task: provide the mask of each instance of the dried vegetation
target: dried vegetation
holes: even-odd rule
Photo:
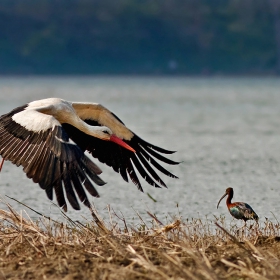
[[[63,279],[67,280],[76,279],[198,279],[280,279],[280,239],[279,234],[280,224],[267,221],[262,225],[255,224],[242,228],[231,226],[226,230],[224,218],[216,218],[216,221],[187,220],[179,219],[167,225],[163,225],[154,215],[150,214],[152,221],[148,224],[141,219],[138,228],[132,228],[127,226],[125,219],[111,216],[111,222],[106,224],[100,220],[93,214],[93,221],[84,225],[69,219],[64,223],[57,223],[46,218],[42,218],[35,222],[26,215],[19,214],[8,205],[9,210],[0,210],[0,279]]]

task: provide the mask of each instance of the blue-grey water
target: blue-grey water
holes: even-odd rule
[[[223,200],[218,211],[215,206],[227,187],[233,187],[235,192],[234,201],[243,201],[250,204],[263,221],[266,217],[275,221],[274,215],[279,219],[280,209],[279,200],[280,178],[280,78],[180,78],[89,77],[1,77],[0,82],[0,111],[1,115],[16,107],[37,99],[52,97],[58,97],[73,101],[84,101],[101,103],[116,114],[131,130],[149,142],[168,149],[179,151],[171,156],[171,159],[183,162],[178,166],[164,166],[178,176],[178,180],[161,175],[169,189],[156,189],[141,180],[145,193],[139,192],[133,183],[125,183],[121,177],[107,166],[94,160],[104,172],[100,175],[108,184],[97,188],[101,196],[97,199],[91,199],[101,216],[107,219],[108,215],[107,204],[118,213],[122,212],[128,222],[138,221],[137,212],[144,218],[148,218],[147,211],[154,212],[161,221],[171,220],[173,216],[181,216],[185,218],[203,218],[224,215],[231,220]],[[57,220],[62,217],[59,211],[47,198],[43,190],[26,177],[21,168],[5,162],[0,178],[0,195],[17,210],[25,210],[23,206],[6,198],[6,194],[19,200],[40,212]],[[75,220],[91,219],[87,208],[83,205],[81,211],[74,211],[69,207],[68,215]],[[154,202],[148,197],[148,193],[158,202]],[[27,211],[33,217],[37,217],[33,212]]]

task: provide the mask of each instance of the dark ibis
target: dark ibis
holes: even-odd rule
[[[53,191],[56,196],[58,204],[64,211],[68,211],[65,196],[72,207],[76,210],[80,209],[77,196],[87,207],[91,207],[85,189],[93,196],[98,197],[99,195],[93,184],[104,185],[104,181],[98,176],[103,171],[84,153],[87,151],[101,162],[113,168],[127,183],[129,179],[137,186],[139,190],[143,191],[140,181],[136,173],[137,170],[146,182],[155,187],[166,186],[154,169],[172,178],[178,178],[164,168],[158,161],[173,165],[179,163],[169,159],[161,154],[171,154],[175,151],[170,151],[154,145],[142,139],[129,129],[116,115],[100,104],[94,103],[71,102],[57,98],[49,98],[31,102],[25,105],[16,108],[0,117],[0,154],[3,158],[0,163],[0,171],[6,159],[19,167],[21,165],[27,176],[44,189],[49,199],[53,200]]]
[[[233,188],[227,188],[224,195],[221,197],[217,205],[217,210],[218,208],[220,203],[223,198],[228,195],[226,202],[226,204],[230,213],[233,217],[237,219],[241,219],[245,221],[245,224],[247,220],[256,220],[256,222],[259,218],[258,216],[252,208],[251,206],[246,203],[242,202],[231,202],[234,193]]]

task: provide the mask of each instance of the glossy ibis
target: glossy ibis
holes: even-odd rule
[[[217,205],[217,210],[221,201],[224,197],[228,195],[226,202],[226,204],[230,213],[233,217],[237,219],[241,219],[245,221],[245,222],[248,220],[255,220],[257,221],[259,217],[258,216],[252,208],[251,206],[246,203],[242,202],[234,202],[232,203],[231,201],[233,197],[234,191],[233,193],[233,188],[227,188],[224,195],[221,197]]]

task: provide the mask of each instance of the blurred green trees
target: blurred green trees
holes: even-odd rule
[[[173,74],[263,74],[278,73],[280,69],[280,28],[277,24],[280,19],[278,0],[136,0],[23,0],[0,0],[0,74]]]

